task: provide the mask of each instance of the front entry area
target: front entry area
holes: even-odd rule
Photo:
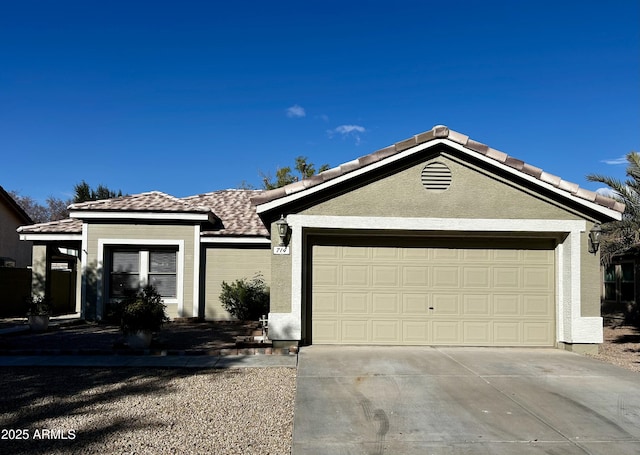
[[[311,287],[311,344],[420,345],[519,346],[555,346],[555,242],[551,239],[514,239],[422,238],[414,239],[397,237],[380,239],[353,238],[349,240],[317,239],[309,249],[312,264]]]

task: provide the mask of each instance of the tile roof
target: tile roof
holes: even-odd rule
[[[199,206],[159,191],[153,191],[144,193],[108,199],[71,204],[69,210],[112,211],[156,212],[189,212],[206,213],[211,212],[211,208],[206,206]]]
[[[461,145],[467,149],[503,164],[576,197],[595,203],[621,213],[625,211],[625,205],[619,201],[579,187],[577,184],[566,181],[557,176],[545,172],[541,169],[519,160],[479,142],[472,140],[467,136],[449,129],[445,126],[439,125],[430,130],[394,144],[390,146],[328,170],[309,178],[275,189],[263,192],[251,199],[253,204],[260,205],[318,185],[367,166],[418,145],[439,139],[448,139]]]
[[[46,234],[50,233],[61,234],[82,234],[82,221],[77,219],[71,219],[67,218],[62,220],[43,223],[19,227],[17,230],[20,233],[39,233]]]
[[[182,198],[177,198],[157,191],[130,196],[104,200],[94,201],[71,205],[70,210],[125,211],[201,212],[213,213],[216,217],[214,224],[206,224],[202,231],[202,236],[255,236],[266,237],[270,235],[250,202],[251,197],[258,195],[261,191],[251,190],[229,189]],[[82,219],[66,219],[60,221],[24,226],[17,230],[21,233],[47,234],[54,233],[82,233]]]
[[[270,235],[257,214],[255,207],[251,203],[251,198],[259,195],[262,191],[256,190],[228,189],[182,198],[188,203],[210,207],[220,220],[210,229],[203,229],[202,236],[267,236]]]

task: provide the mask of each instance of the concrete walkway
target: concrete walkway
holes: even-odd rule
[[[474,348],[340,347],[313,346],[300,349],[292,455],[327,454],[518,454],[640,454],[640,374],[564,351],[549,349]]]

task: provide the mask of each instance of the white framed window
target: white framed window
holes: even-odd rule
[[[153,247],[136,249],[115,247],[110,250],[108,270],[108,295],[110,299],[118,299],[124,297],[128,291],[136,291],[146,284],[152,284],[167,303],[177,299],[178,281],[178,269],[177,264],[178,250],[174,248],[163,248]]]

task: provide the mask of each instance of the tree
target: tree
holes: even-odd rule
[[[586,177],[589,181],[602,183],[608,186],[612,191],[611,197],[625,204],[626,208],[621,221],[615,221],[603,224],[601,240],[601,260],[603,264],[608,264],[615,255],[623,253],[636,244],[640,243],[640,154],[632,151],[626,155],[627,165],[626,173],[627,179],[624,181],[599,174],[590,174]]]
[[[304,156],[299,156],[295,158],[295,163],[294,170],[297,171],[298,175],[293,175],[291,167],[288,166],[276,169],[276,174],[275,181],[270,175],[260,172],[263,183],[263,188],[269,190],[281,187],[312,176],[329,169],[329,164],[322,164],[317,171],[316,173],[315,164],[307,162],[308,158]]]
[[[68,211],[67,207],[71,204],[70,200],[65,201],[61,199],[50,196],[46,199],[46,204],[44,205],[39,203],[30,196],[22,196],[16,191],[11,191],[9,192],[12,197],[23,209],[27,213],[34,223],[41,223],[60,220],[66,218],[68,215]]]
[[[101,184],[94,190],[83,179],[82,182],[75,185],[74,190],[75,195],[73,202],[76,203],[99,200],[104,199],[108,199],[122,196],[122,192],[120,189],[116,192]]]

